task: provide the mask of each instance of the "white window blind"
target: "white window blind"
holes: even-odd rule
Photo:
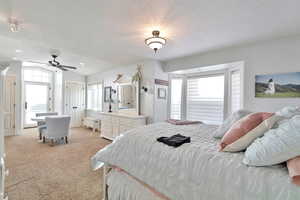
[[[201,77],[191,78],[187,79],[187,95],[186,116],[187,120],[199,120],[205,123],[210,124],[221,124],[223,120],[224,110],[224,74],[218,75],[205,77]]]
[[[170,118],[173,119],[181,119],[181,107],[182,89],[182,79],[172,79],[171,82],[171,97],[170,114]]]
[[[87,87],[87,109],[98,111],[102,111],[102,84],[89,84]]]
[[[240,71],[238,70],[231,72],[231,106],[231,113],[232,113],[240,109],[241,107],[241,78]]]

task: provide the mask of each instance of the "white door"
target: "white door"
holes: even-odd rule
[[[3,200],[5,197],[4,185],[5,179],[5,172],[4,153],[4,127],[3,129],[4,121],[4,111],[5,111],[4,107],[5,97],[4,99],[5,93],[5,72],[6,70],[3,71],[3,69],[0,64],[0,200]]]
[[[16,81],[16,77],[14,76],[7,76],[5,77],[4,100],[4,132],[5,136],[14,135],[15,135],[15,93]]]
[[[67,82],[66,84],[65,93],[65,114],[71,116],[71,127],[80,127],[82,124],[82,120],[84,115],[85,101],[85,90],[84,83],[71,82]]]
[[[32,127],[36,126],[36,122],[35,122],[31,120],[34,116],[35,118],[36,113],[42,113],[49,112],[50,110],[50,100],[51,102],[50,93],[50,85],[47,83],[29,82],[25,82],[25,107],[24,112],[25,115],[24,120],[24,127],[29,128],[27,127]]]

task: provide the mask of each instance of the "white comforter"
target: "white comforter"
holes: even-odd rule
[[[242,164],[243,153],[228,153],[218,152],[217,141],[212,137],[212,133],[217,127],[202,124],[198,125],[177,126],[166,123],[159,123],[138,128],[131,131],[116,139],[112,144],[101,150],[92,158],[92,165],[95,170],[105,163],[119,167],[173,200],[206,200],[210,199],[215,200],[256,200],[260,199],[267,200],[293,200],[300,199],[300,189],[291,183],[288,174],[287,170],[283,165],[279,165],[272,167],[249,167]],[[170,136],[178,133],[187,136],[191,136],[191,143],[185,144],[177,148],[170,147],[156,141],[156,138],[163,136]]]

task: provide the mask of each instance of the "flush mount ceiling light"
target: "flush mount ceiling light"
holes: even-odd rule
[[[11,32],[16,33],[14,32],[19,32],[19,22],[17,20],[13,19],[9,19],[9,27]]]
[[[157,50],[162,48],[166,43],[166,39],[159,36],[160,32],[161,31],[155,30],[152,33],[153,37],[150,37],[145,40],[145,44],[155,51],[156,54]]]

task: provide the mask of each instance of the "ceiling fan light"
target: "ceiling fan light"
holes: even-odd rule
[[[18,21],[13,19],[9,19],[9,27],[10,31],[14,33],[19,32],[19,22]]]
[[[153,31],[152,33],[153,37],[148,38],[145,40],[145,44],[155,51],[156,52],[157,50],[162,48],[166,43],[166,39],[159,36],[160,31]]]
[[[158,42],[153,42],[148,45],[151,49],[157,49],[157,50],[162,48],[163,46],[164,45]]]
[[[149,45],[149,44],[154,42],[158,42],[164,45],[165,43],[166,45],[166,40],[163,38],[152,37],[147,39],[146,40],[146,44]]]

